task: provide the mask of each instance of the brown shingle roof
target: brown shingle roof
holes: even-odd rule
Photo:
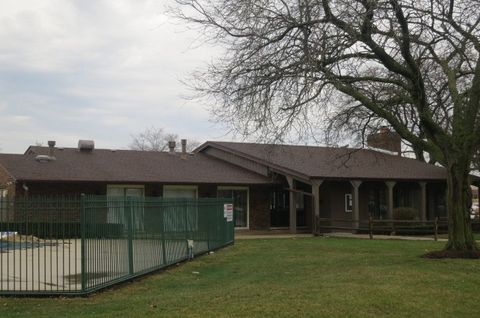
[[[265,164],[277,170],[282,170],[308,178],[373,179],[414,180],[446,180],[446,172],[444,168],[432,165],[408,158],[391,155],[372,150],[362,149],[340,148],[308,146],[262,144],[254,143],[214,142],[208,142],[199,147],[199,151],[208,147],[215,147]]]
[[[48,154],[48,147],[32,147],[24,155],[6,154],[0,154],[0,163],[16,180],[45,181],[85,181],[108,182],[137,182],[146,183],[150,182],[169,183],[204,183],[227,184],[264,184],[269,183],[270,179],[234,166],[216,159],[210,158],[203,154],[188,155],[188,159],[181,159],[179,154],[174,155],[164,152],[149,152],[143,151],[95,149],[92,153],[80,152],[74,148],[55,149],[56,161],[40,163],[35,160],[35,156],[39,154]]]

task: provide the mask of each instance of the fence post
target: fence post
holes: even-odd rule
[[[133,226],[132,222],[133,218],[133,208],[132,199],[131,197],[127,197],[125,201],[125,210],[127,213],[127,232],[128,254],[129,274],[132,275],[134,274],[133,261]]]
[[[86,261],[86,248],[85,244],[86,232],[86,217],[85,198],[85,194],[82,193],[80,199],[80,224],[81,246],[81,288],[82,292],[85,292],[87,285]]]
[[[391,236],[394,235],[395,235],[395,222],[392,220],[391,226],[392,224],[392,230],[390,234]]]
[[[437,241],[438,239],[438,216],[435,217],[434,228],[434,240]]]
[[[202,203],[202,215],[206,220],[206,230],[207,246],[207,250],[210,252],[210,210],[210,205],[206,205],[204,206]],[[215,206],[219,203],[214,203],[214,207]],[[204,207],[206,206],[206,208]]]
[[[188,231],[188,214],[190,210],[191,206],[190,205],[190,199],[185,202],[185,207],[184,212],[185,210],[185,216],[184,220],[185,224],[185,242],[187,247],[186,252],[187,250],[187,259],[190,260],[191,260],[191,254],[189,242]]]
[[[162,247],[162,251],[163,263],[166,267],[167,263],[166,250],[165,228],[165,211],[163,199],[162,197],[160,200],[160,209],[161,227],[161,231]]]
[[[370,239],[373,239],[373,226],[372,217],[370,214],[369,219],[369,235]]]

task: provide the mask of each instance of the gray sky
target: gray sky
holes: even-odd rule
[[[165,15],[167,0],[38,0],[32,1],[2,0],[0,15],[0,150],[5,153],[20,153],[37,141],[46,144],[47,140],[56,140],[59,146],[76,146],[78,139],[94,139],[98,148],[125,148],[130,141],[130,134],[137,133],[150,126],[161,127],[166,131],[201,141],[216,139],[230,140],[223,128],[210,122],[208,110],[197,102],[185,100],[182,96],[192,93],[178,81],[186,78],[188,73],[214,58],[212,49],[206,46],[197,47],[197,34]]]

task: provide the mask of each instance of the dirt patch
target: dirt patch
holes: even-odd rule
[[[433,251],[426,254],[422,255],[423,258],[434,259],[442,259],[446,258],[455,259],[480,259],[480,251],[476,250],[459,251],[455,250],[443,250],[439,251]]]

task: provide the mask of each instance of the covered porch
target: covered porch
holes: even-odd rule
[[[288,229],[290,233],[310,231],[314,233],[318,232],[317,225],[319,219],[330,219],[332,225],[340,228],[344,227],[356,231],[361,227],[361,223],[368,222],[369,218],[390,220],[401,218],[399,208],[407,209],[412,220],[424,221],[447,217],[445,198],[446,185],[444,181],[430,180],[366,180],[354,179],[350,180],[340,179],[300,179],[286,174],[282,192],[278,189],[272,190],[271,201],[271,229]]]

